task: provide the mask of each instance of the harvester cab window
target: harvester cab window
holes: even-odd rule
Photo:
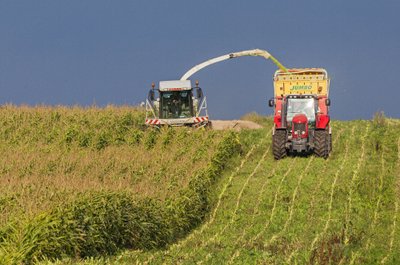
[[[185,118],[192,117],[192,95],[191,91],[170,91],[166,92],[163,92],[161,96],[161,118],[168,119],[181,118]]]
[[[315,102],[314,98],[289,98],[287,101],[287,123],[291,123],[294,116],[298,114],[302,114],[306,115],[309,123],[314,123],[315,121]]]

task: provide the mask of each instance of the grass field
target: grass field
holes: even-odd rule
[[[327,160],[314,157],[289,157],[279,161],[274,160],[270,149],[272,120],[253,116],[264,125],[263,129],[243,131],[238,135],[242,148],[239,156],[232,157],[212,184],[209,194],[211,206],[205,219],[193,231],[176,242],[170,242],[167,246],[123,251],[111,256],[90,258],[86,260],[65,258],[58,264],[194,264],[398,264],[400,247],[399,211],[400,189],[400,138],[398,134],[400,124],[399,120],[387,119],[378,115],[371,121],[333,121],[333,152]],[[67,145],[60,132],[48,146],[55,148],[47,154],[42,154],[43,149],[36,149],[39,145],[46,149],[41,137],[24,143],[6,138],[6,129],[2,129],[2,146],[14,147],[18,150],[32,150],[31,157],[42,157],[41,161],[50,161],[54,154],[57,158],[53,161],[59,161],[70,154],[78,164],[75,173],[47,174],[46,179],[58,175],[74,178],[86,165],[79,153],[91,161],[102,161],[99,171],[88,169],[84,178],[94,179],[125,176],[116,173],[123,162],[109,172],[105,171],[107,158],[116,157],[118,161],[125,161],[119,152],[137,158],[126,161],[126,165],[134,162],[143,154],[152,154],[159,149],[178,159],[169,161],[181,161],[179,154],[189,145],[184,140],[192,141],[204,138],[193,150],[197,150],[208,144],[200,153],[194,151],[183,164],[187,165],[195,153],[203,163],[196,169],[180,172],[177,176],[179,181],[169,194],[165,188],[174,178],[168,177],[159,187],[162,192],[153,191],[145,192],[146,196],[151,196],[165,200],[187,186],[196,170],[210,166],[210,160],[214,161],[219,150],[217,146],[229,132],[218,133],[207,131],[193,132],[178,136],[182,132],[174,130],[172,139],[163,150],[162,138],[172,132],[168,131],[158,133],[156,143],[150,148],[145,146],[151,140],[144,140],[150,132],[143,132],[138,124],[129,126],[128,135],[132,136],[131,130],[143,133],[140,143],[131,145],[129,140],[122,141],[108,140],[105,147],[97,148],[94,140],[88,147],[81,147],[75,139]],[[158,170],[148,168],[143,168],[143,176],[149,176],[150,181],[138,186],[123,182],[120,186],[115,181],[87,184],[91,189],[106,188],[119,192],[121,187],[134,191],[136,187],[145,188],[156,183]],[[30,179],[32,183],[46,175],[41,173],[42,166],[38,166],[30,173],[26,173],[21,179]],[[24,187],[15,175],[23,167],[14,165],[8,176],[17,187]],[[4,164],[16,153],[2,148]],[[82,184],[71,185],[70,190],[86,191]],[[166,175],[174,175],[181,167],[167,168]],[[47,193],[37,192],[29,195],[35,197]],[[158,163],[160,168],[164,165],[162,158]],[[60,171],[62,162],[55,167]],[[9,108],[12,113],[21,111]],[[2,182],[7,173],[2,172]],[[13,214],[19,211],[9,210]],[[41,264],[51,263],[45,260]]]

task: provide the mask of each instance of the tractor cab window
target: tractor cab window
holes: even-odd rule
[[[167,92],[162,92],[160,101],[161,118],[165,119],[184,118],[188,118],[193,116],[192,109],[192,91],[169,91]]]
[[[291,124],[292,118],[298,114],[302,114],[306,115],[309,123],[314,123],[315,121],[315,102],[314,98],[289,98],[287,101],[287,122]]]

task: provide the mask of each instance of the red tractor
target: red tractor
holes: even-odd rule
[[[305,69],[288,69],[287,71],[277,70],[274,76],[274,98],[269,101],[269,106],[275,108],[274,115],[273,144],[273,153],[276,160],[281,159],[290,154],[308,154],[313,153],[319,157],[327,158],[332,150],[332,141],[329,112],[330,100],[328,97],[329,93],[329,84],[330,80],[325,69],[317,68],[307,68]]]

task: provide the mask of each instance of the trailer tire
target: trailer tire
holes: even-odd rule
[[[278,160],[283,158],[287,155],[286,146],[285,148],[286,140],[286,130],[276,130],[273,136],[273,154],[275,159]]]
[[[321,157],[327,159],[329,155],[331,147],[331,137],[328,130],[316,130],[314,133],[314,152],[316,156]]]

